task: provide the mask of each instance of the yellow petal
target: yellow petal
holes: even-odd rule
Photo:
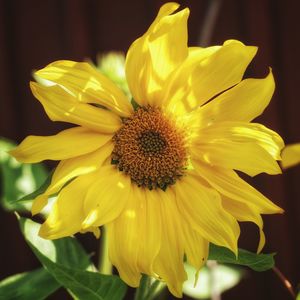
[[[51,183],[45,192],[45,194],[51,195],[57,192],[69,181],[77,176],[85,174],[90,173],[100,168],[105,160],[110,156],[113,149],[113,143],[110,141],[105,145],[93,152],[73,158],[61,161],[56,168],[53,174],[52,178]]]
[[[219,93],[231,87],[240,82],[248,65],[256,54],[258,48],[250,46],[246,46],[238,41],[230,40],[225,42],[223,46],[217,51],[201,62],[199,66],[194,71],[191,79],[192,81],[193,92],[198,100],[198,105],[200,105]]]
[[[160,250],[155,260],[154,266],[154,270],[164,282],[165,281],[171,293],[177,297],[182,297],[182,287],[183,283],[187,278],[183,265],[184,249],[184,241],[181,222],[181,217],[178,211],[178,208],[174,199],[174,195],[170,192],[158,191],[161,206],[162,230],[161,245]]]
[[[247,204],[236,201],[234,199],[230,199],[226,197],[222,197],[222,202],[224,209],[230,213],[231,215],[239,221],[244,222],[251,222],[255,223],[258,227],[259,228],[260,238],[257,251],[258,253],[261,252],[261,251],[265,244],[265,236],[263,230],[263,221],[256,207],[248,203],[249,204]]]
[[[115,114],[107,110],[84,103],[78,101],[73,95],[57,85],[47,87],[31,82],[30,85],[32,91],[35,97],[40,101],[49,117],[53,121],[61,121],[73,123],[103,133],[114,133],[121,127],[121,119]]]
[[[183,218],[185,218],[191,227],[200,234],[208,241],[218,245],[226,247],[237,253],[237,242],[240,232],[239,226],[235,219],[222,208],[220,194],[212,189],[206,187],[195,177],[190,172],[187,176],[178,181],[174,187],[178,204],[178,206]]]
[[[91,232],[93,233],[96,239],[99,239],[101,234],[100,228],[99,227],[91,226],[91,227],[84,229],[80,230],[80,233],[84,233]]]
[[[119,215],[123,210],[127,200],[131,187],[130,177],[121,172],[118,171],[116,167],[111,165],[109,166],[105,166],[98,170],[96,174],[97,178],[92,186],[88,189],[84,204],[84,210],[86,217],[83,223],[83,229],[92,226],[101,226],[112,221],[119,216]]]
[[[162,89],[170,75],[177,67],[188,55],[187,38],[187,19],[189,14],[189,10],[185,9],[175,14],[169,15],[178,8],[178,4],[172,3],[168,3],[161,8],[157,17],[145,34],[133,43],[127,53],[125,70],[128,84],[134,99],[141,105],[160,105],[162,100]]]
[[[193,159],[199,159],[212,166],[217,166],[225,168],[239,170],[251,176],[254,176],[264,172],[270,174],[280,174],[281,170],[278,164],[269,153],[264,150],[261,146],[254,143],[240,143],[229,141],[217,140],[211,143],[198,144],[197,147],[193,147],[191,151]]]
[[[195,96],[193,92],[192,81],[191,79],[193,72],[202,61],[220,49],[220,46],[212,46],[214,47],[201,48],[197,47],[189,48],[189,53],[187,58],[172,74],[169,79],[167,83],[166,90],[163,99],[163,106],[165,106],[165,109],[173,114],[177,115],[181,115],[186,113],[190,111],[195,107],[199,105],[199,101]]]
[[[62,160],[78,156],[92,152],[104,145],[107,141],[111,139],[112,135],[105,135],[95,132],[93,132],[85,128],[79,127],[75,127],[73,128],[67,129],[53,136],[29,136],[25,138],[19,146],[10,152],[18,161],[25,163],[33,163],[45,160]]]
[[[72,235],[82,230],[82,222],[84,218],[83,204],[87,189],[93,183],[94,175],[88,174],[77,178],[73,181],[61,191],[57,199],[52,208],[52,210],[47,219],[42,225],[39,232],[40,236],[47,239],[55,239]]]
[[[198,61],[194,58],[195,64],[190,64],[189,68],[181,70],[182,75],[178,77],[183,79],[182,82],[175,81],[175,87],[174,91],[179,90],[180,92],[183,88],[179,85],[183,85],[185,93],[181,94],[169,95],[173,102],[177,103],[182,101],[186,111],[190,111],[196,107],[202,105],[216,95],[233,86],[240,82],[248,65],[251,61],[256,53],[257,47],[247,46],[238,41],[230,40],[225,42],[223,46],[219,48],[209,48],[206,54],[204,51],[204,59],[202,59],[201,50],[194,54],[200,56]]]
[[[178,9],[180,5],[177,3],[173,2],[169,2],[164,4],[160,7],[158,14],[156,18],[150,26],[147,32],[151,32],[152,28],[164,17],[171,14],[176,10]]]
[[[134,187],[129,196],[123,211],[117,219],[107,225],[109,246],[109,255],[111,263],[116,267],[122,280],[132,287],[138,287],[141,276],[138,266],[139,249],[140,241],[141,226],[139,223],[141,220],[140,207],[145,200],[145,196],[140,198],[138,194],[133,195]]]
[[[84,62],[78,62],[61,60],[63,61],[57,61],[52,63],[35,73],[38,76],[44,79],[54,82],[72,93],[79,102],[100,104],[113,111],[119,115],[127,118],[133,111],[132,107],[129,100],[117,86],[88,63]]]
[[[296,143],[298,144],[292,144],[288,145],[283,149],[282,154],[282,167],[285,169],[296,165],[300,163],[300,143]]]
[[[218,167],[213,167],[198,161],[193,161],[193,164],[199,176],[206,180],[210,185],[220,193],[227,197],[246,204],[252,204],[258,209],[259,213],[267,214],[282,213],[283,211],[282,209],[273,203],[263,195],[239,177],[234,171]]]
[[[139,213],[141,214],[140,224],[142,232],[140,239],[140,249],[138,261],[141,272],[149,275],[154,276],[153,265],[156,257],[158,253],[163,242],[162,237],[162,230],[163,222],[160,209],[161,194],[157,191],[149,190],[145,189],[140,191],[145,194],[145,202],[140,207]],[[138,186],[136,189],[140,189]]]
[[[190,121],[200,127],[204,127],[216,122],[227,121],[239,121],[248,122],[261,115],[269,103],[273,94],[275,87],[274,78],[270,69],[269,75],[262,79],[246,79],[242,81],[234,87],[218,96],[210,102],[193,112],[190,117]]]
[[[33,216],[39,213],[48,203],[48,195],[46,194],[42,194],[38,196],[34,199],[34,201],[32,205],[31,212]]]
[[[281,137],[275,132],[258,123],[235,122],[227,121],[218,122],[206,127],[202,128],[195,126],[191,125],[190,129],[192,129],[194,137],[194,143],[198,145],[205,143],[213,143],[216,141],[222,141],[226,142],[228,141],[238,143],[254,143],[260,146],[265,150],[276,160],[281,160],[280,154],[283,147],[284,147],[284,143]]]
[[[107,225],[109,240],[109,253],[111,262],[116,266],[122,279],[130,286],[135,287],[139,286],[140,273],[143,273],[154,276],[153,267],[153,262],[159,251],[161,242],[161,219],[159,203],[160,198],[156,197],[156,191],[152,191],[155,195],[151,195],[150,193],[143,190],[135,185],[132,185],[132,189],[130,194],[126,201],[126,205],[124,209],[117,219]]]
[[[186,220],[182,220],[182,225],[184,236],[184,247],[188,262],[198,271],[199,271],[202,266],[206,263],[208,257],[209,249],[209,242],[205,239],[196,231],[188,224]]]

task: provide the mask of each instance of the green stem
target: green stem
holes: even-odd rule
[[[165,284],[161,282],[158,280],[153,279],[153,280],[148,276],[143,274],[142,279],[141,277],[140,285],[136,291],[136,292],[134,300],[151,300],[155,298],[165,287]]]
[[[164,289],[165,285],[161,282],[159,280],[155,280],[151,285],[145,298],[145,300],[151,300],[153,299]]]
[[[140,284],[136,291],[135,295],[134,300],[145,300],[145,296],[147,295],[150,285],[150,277],[146,275],[143,274],[141,279]]]
[[[112,265],[109,259],[108,250],[108,244],[107,233],[105,228],[104,225],[101,229],[100,245],[99,254],[98,268],[100,273],[102,274],[111,275],[112,273]]]

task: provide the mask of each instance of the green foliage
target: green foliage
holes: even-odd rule
[[[0,299],[13,300],[40,300],[45,299],[59,288],[60,284],[50,275],[48,271],[41,267],[40,269],[11,276],[0,282]]]
[[[112,80],[117,86],[119,86],[128,97],[131,98],[125,75],[125,55],[121,52],[110,52],[106,54],[99,54],[97,57],[97,69],[108,78]]]
[[[140,284],[135,294],[134,300],[149,300],[156,299],[157,296],[166,288],[166,284],[163,282],[144,274],[142,274],[142,277],[140,281]]]
[[[108,299],[117,300],[122,299],[126,291],[126,285],[116,276],[103,275],[92,271],[96,270],[90,262],[89,256],[85,252],[75,238],[65,238],[52,241],[43,239],[38,236],[39,224],[28,219],[20,218],[21,229],[29,246],[47,271],[76,298],[81,299]]]
[[[256,254],[243,249],[239,249],[238,253],[238,257],[234,256],[236,255],[228,249],[223,247],[217,246],[213,244],[210,244],[209,255],[209,260],[215,260],[221,263],[237,264],[238,265],[246,266],[254,270],[259,272],[264,271],[271,269],[274,265],[274,253],[268,254]]]
[[[27,210],[31,203],[19,202],[15,202],[20,198],[30,193],[40,187],[45,180],[47,176],[47,172],[45,168],[42,164],[22,164],[18,162],[11,156],[7,152],[16,146],[13,142],[1,138],[0,143],[0,165],[1,187],[1,203],[3,207],[7,210],[12,211],[12,210],[23,211]]]

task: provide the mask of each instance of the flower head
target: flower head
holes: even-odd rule
[[[278,134],[260,124],[250,122],[262,113],[271,99],[274,89],[274,80],[271,72],[263,79],[242,79],[245,70],[258,49],[235,40],[226,41],[222,46],[200,48],[187,46],[187,19],[190,12],[187,8],[175,13],[178,7],[176,3],[166,3],[161,9],[146,33],[132,44],[127,54],[125,67],[127,83],[134,100],[132,106],[129,98],[111,81],[88,64],[70,61],[57,61],[36,72],[36,76],[51,81],[51,85],[45,86],[32,82],[31,87],[33,94],[41,102],[50,120],[67,122],[77,125],[51,137],[29,136],[11,153],[22,162],[37,162],[48,159],[60,161],[53,175],[51,184],[46,191],[35,200],[31,212],[38,213],[46,204],[49,196],[58,192],[57,199],[49,216],[40,229],[40,235],[45,238],[53,239],[88,231],[100,234],[99,227],[105,225],[108,230],[110,259],[117,268],[123,280],[133,287],[138,286],[141,273],[149,274],[165,281],[170,291],[177,296],[181,296],[182,282],[187,278],[183,266],[184,254],[195,269],[200,269],[207,259],[209,242],[229,248],[236,253],[240,230],[238,221],[252,221],[260,228],[259,252],[265,243],[261,214],[279,213],[283,211],[239,177],[236,171],[240,171],[252,176],[260,173],[277,174],[281,172],[277,161],[284,143]]]

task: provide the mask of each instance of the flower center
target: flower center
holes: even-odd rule
[[[161,133],[151,130],[142,133],[138,139],[139,145],[141,150],[144,154],[145,155],[152,153],[152,154],[156,154],[160,153],[164,149],[166,145],[166,141],[165,140],[160,134]]]
[[[123,125],[116,133],[113,138],[114,144],[114,148],[112,154],[112,164],[116,164],[119,170],[124,172],[131,177],[132,182],[136,183],[139,187],[145,187],[151,190],[159,188],[165,190],[168,186],[173,184],[183,175],[187,162],[187,157],[184,139],[184,132],[176,127],[174,122],[163,115],[160,109],[148,106],[140,108],[129,118],[125,119]]]

